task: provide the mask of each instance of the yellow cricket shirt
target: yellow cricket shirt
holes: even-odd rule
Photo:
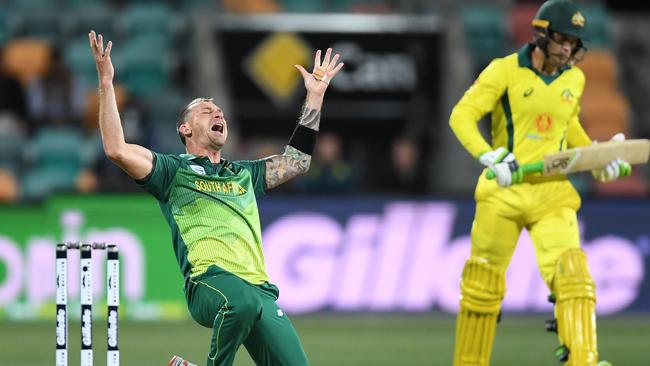
[[[498,147],[505,147],[514,154],[520,164],[530,163],[543,159],[544,155],[575,147],[589,145],[591,141],[580,124],[578,116],[580,111],[579,102],[584,89],[585,79],[583,72],[576,67],[563,67],[555,76],[544,76],[532,68],[531,53],[534,48],[534,44],[528,44],[515,53],[502,58],[494,59],[482,72],[453,109],[450,119],[450,126],[464,147],[475,157]],[[486,113],[491,113],[491,131],[492,147],[485,141],[478,130],[477,123]]]

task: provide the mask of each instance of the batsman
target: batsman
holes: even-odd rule
[[[587,258],[580,247],[577,213],[582,201],[566,175],[544,176],[538,173],[524,174],[520,165],[541,160],[547,154],[593,144],[579,122],[580,102],[585,84],[585,75],[575,64],[585,55],[584,36],[587,20],[572,0],[549,0],[542,4],[532,22],[535,36],[532,43],[524,45],[518,52],[493,60],[483,71],[453,109],[450,119],[450,126],[462,144],[483,165],[495,172],[496,179],[490,180],[482,173],[475,191],[476,211],[471,232],[472,250],[462,273],[460,308],[457,319],[454,358],[454,365],[489,365],[502,300],[505,294],[505,274],[521,231],[525,228],[533,241],[540,273],[552,293],[560,345],[555,355],[569,366],[610,365],[605,361],[598,361],[595,307],[596,300],[595,285],[588,268]],[[602,181],[611,181],[631,174],[631,165],[620,159],[614,159],[609,164],[593,172],[594,177]],[[491,113],[491,146],[480,134],[476,123],[487,113]],[[618,134],[612,139],[623,140],[623,134]]]

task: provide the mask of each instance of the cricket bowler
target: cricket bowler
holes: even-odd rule
[[[505,293],[505,273],[514,251],[520,233],[525,227],[533,241],[540,273],[552,293],[560,345],[555,353],[559,360],[570,366],[610,365],[605,361],[598,361],[595,308],[596,294],[584,251],[580,247],[577,213],[582,201],[566,175],[547,176],[537,173],[523,175],[520,165],[542,160],[546,154],[592,144],[579,121],[580,102],[585,83],[585,75],[575,64],[585,55],[583,43],[587,20],[572,0],[549,0],[542,4],[532,22],[535,33],[533,42],[525,45],[517,52],[491,62],[455,106],[450,117],[450,126],[463,146],[483,165],[495,173],[495,180],[489,180],[481,173],[475,192],[476,210],[471,233],[471,255],[464,267],[461,280],[460,310],[457,317],[454,360],[454,366],[480,366],[489,365],[501,303]],[[611,181],[631,174],[631,165],[620,159],[613,159],[609,164],[593,172],[594,177],[602,181]],[[491,145],[484,141],[476,124],[486,113],[491,113]],[[614,140],[624,140],[623,134],[617,134]]]
[[[301,66],[295,65],[303,78],[307,96],[302,114],[283,154],[252,161],[228,161],[221,155],[228,136],[228,124],[223,111],[210,98],[196,98],[183,109],[177,122],[177,132],[188,153],[177,155],[159,154],[141,146],[125,142],[113,86],[114,69],[110,57],[113,42],[104,45],[103,37],[92,31],[88,36],[98,72],[100,109],[99,122],[105,155],[158,200],[161,210],[171,229],[173,249],[184,278],[185,294],[190,314],[199,324],[213,329],[206,365],[232,365],[238,348],[243,344],[257,365],[303,366],[309,363],[298,336],[288,317],[276,304],[279,294],[278,288],[270,282],[265,268],[257,200],[266,191],[308,171],[320,123],[320,112],[326,90],[330,82],[343,66],[338,54],[332,56],[332,49],[327,50],[321,63],[321,50],[316,51],[313,72],[308,72]],[[189,364],[181,358],[174,357],[169,364]]]

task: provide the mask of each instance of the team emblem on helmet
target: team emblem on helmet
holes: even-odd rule
[[[585,19],[583,15],[579,12],[576,12],[572,17],[571,21],[574,26],[584,27],[585,23]]]

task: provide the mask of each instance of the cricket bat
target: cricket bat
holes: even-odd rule
[[[521,166],[523,173],[535,173],[539,172],[546,176],[566,174],[602,168],[610,162],[618,158],[624,160],[633,165],[638,164],[647,163],[650,156],[650,140],[646,139],[634,139],[622,141],[610,141],[577,148],[568,149],[568,150],[546,155],[543,160],[527,164]],[[492,179],[496,178],[494,172],[488,169],[487,178]]]

